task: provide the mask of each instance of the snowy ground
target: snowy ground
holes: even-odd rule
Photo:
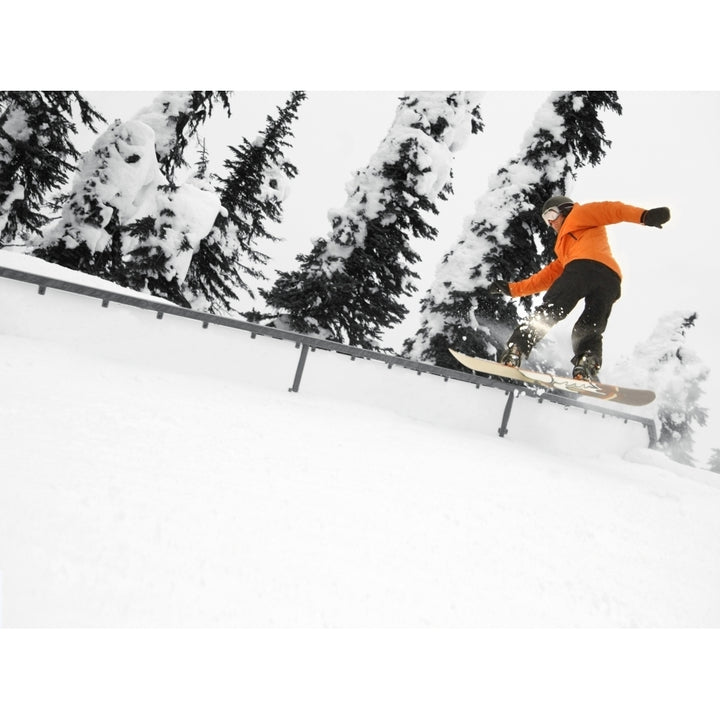
[[[294,344],[166,316],[159,322],[153,313],[50,290],[42,297],[32,285],[0,278],[0,458],[0,556],[2,625],[8,628],[602,628],[717,628],[720,624],[720,485],[716,474],[676,464],[648,447],[643,427],[518,397],[506,438],[496,435],[505,399],[502,393],[318,351],[310,354],[299,394],[288,393],[298,356]],[[41,274],[68,272],[33,259],[2,253],[2,260]]]

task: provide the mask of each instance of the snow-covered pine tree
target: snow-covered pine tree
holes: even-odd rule
[[[709,458],[708,468],[711,472],[720,473],[720,449],[714,448],[711,453],[710,460]]]
[[[416,291],[412,281],[418,277],[411,267],[420,257],[411,244],[414,239],[434,239],[438,231],[424,219],[428,213],[437,214],[436,200],[445,200],[452,189],[452,159],[469,135],[482,129],[477,93],[455,92],[410,93],[401,98],[393,125],[365,169],[356,173],[347,186],[348,198],[343,208],[329,212],[332,227],[329,237],[316,239],[310,254],[297,256],[300,269],[281,273],[272,289],[261,293],[270,307],[279,311],[275,323],[299,332],[320,335],[332,340],[366,348],[377,348],[382,331],[403,319],[408,311],[400,300]]]
[[[36,245],[34,253],[42,259],[98,276],[126,285],[122,243],[123,225],[133,217],[136,198],[153,196],[157,187],[163,181],[154,158],[154,143],[152,129],[141,123],[123,123],[116,119],[96,140],[92,148],[84,157],[73,180],[69,198],[63,207],[60,220],[48,228]]]
[[[190,139],[197,136],[198,128],[212,115],[213,101],[220,101],[230,117],[229,93],[225,91],[183,91],[179,92],[164,92],[157,96],[149,106],[138,113],[134,119],[150,127],[154,131],[156,156],[161,172],[168,181],[168,186],[159,186],[157,190],[158,215],[139,218],[126,228],[126,233],[137,241],[136,247],[129,251],[125,269],[126,279],[130,287],[145,288],[153,294],[161,296],[183,305],[189,305],[180,286],[185,280],[191,256],[198,251],[197,242],[192,242],[182,222],[176,215],[183,212],[182,204],[177,203],[178,197],[193,187],[212,192],[206,183],[191,181],[178,189],[175,174],[178,169],[189,166],[183,155]]]
[[[205,138],[198,138],[199,152],[199,156],[196,165],[196,170],[193,176],[196,179],[201,181],[206,180],[208,176],[209,160],[209,154],[206,147]]]
[[[191,307],[182,289],[186,279],[192,259],[199,249],[201,241],[208,231],[220,211],[220,204],[217,195],[199,187],[191,180],[173,189],[162,186],[157,187],[154,207],[150,213],[125,224],[123,228],[122,239],[124,251],[124,284],[131,288],[165,298],[185,307]]]
[[[141,291],[149,291],[177,302],[184,302],[180,289],[193,253],[201,240],[209,231],[220,209],[219,198],[189,182],[173,189],[168,188],[156,157],[154,132],[147,124],[136,120],[124,122],[116,120],[96,141],[90,152],[86,153],[73,180],[71,191],[59,221],[50,227],[36,244],[35,254],[46,260],[102,277]]]
[[[518,156],[500,169],[484,195],[479,199],[456,244],[445,256],[437,269],[433,284],[421,302],[421,326],[416,335],[404,342],[404,355],[450,368],[461,368],[448,352],[449,347],[480,357],[495,359],[497,349],[502,347],[518,319],[517,306],[507,298],[489,295],[486,288],[494,279],[517,280],[531,275],[552,259],[555,236],[541,221],[538,210],[549,196],[567,194],[579,168],[600,163],[609,144],[600,115],[602,111],[623,112],[616,93],[609,91],[571,91],[552,93],[539,109]],[[532,298],[523,298],[520,303],[526,313],[531,309]]]
[[[175,186],[175,174],[178,169],[188,166],[184,156],[188,143],[197,133],[199,128],[212,114],[214,102],[221,102],[230,117],[230,93],[226,91],[183,91],[179,92],[164,92],[155,97],[150,105],[139,112],[134,118],[151,127],[155,134],[155,145],[157,157],[161,170],[171,186]]]
[[[44,205],[50,192],[60,189],[75,168],[74,163],[80,156],[72,141],[76,126],[72,119],[74,110],[78,111],[82,124],[95,131],[94,123],[103,119],[78,91],[0,91],[0,247],[21,236],[39,234],[49,220],[44,211]]]
[[[702,363],[694,350],[688,346],[687,332],[696,325],[697,313],[692,312],[674,311],[660,318],[655,329],[649,338],[635,347],[631,358],[623,362],[618,370],[619,376],[626,377],[635,385],[654,389],[656,393],[657,417],[660,425],[659,448],[672,459],[688,465],[695,465],[692,454],[694,445],[693,435],[696,429],[706,424],[707,410],[699,404],[704,393],[703,385],[709,374],[709,369]]]
[[[282,217],[282,204],[287,194],[290,180],[296,176],[298,169],[283,155],[293,136],[291,128],[297,118],[299,106],[307,98],[304,91],[294,91],[275,117],[267,116],[266,127],[252,143],[244,138],[240,147],[230,147],[233,157],[225,161],[224,166],[228,172],[224,177],[215,177],[215,186],[222,208],[211,231],[201,242],[193,258],[183,289],[187,301],[196,309],[216,313],[231,312],[233,300],[238,300],[238,292],[243,291],[253,298],[254,293],[247,280],[266,280],[261,267],[267,263],[268,256],[257,248],[259,241],[275,241],[280,240],[267,230],[266,222],[279,223]]]

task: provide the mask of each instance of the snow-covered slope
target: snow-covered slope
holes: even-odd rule
[[[682,466],[647,448],[647,434],[642,426],[518,397],[505,439],[496,434],[506,397],[500,392],[320,351],[309,355],[299,394],[289,393],[299,353],[293,344],[181,319],[115,305],[52,290],[42,297],[33,286],[0,277],[0,539],[1,619],[4,627],[718,627],[720,618],[720,485],[715,474]],[[1,260],[40,274],[66,275],[70,271],[4,251]],[[95,285],[98,280],[73,273],[73,280]]]

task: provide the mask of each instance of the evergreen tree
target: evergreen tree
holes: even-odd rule
[[[537,112],[525,146],[517,157],[500,169],[485,194],[480,198],[455,247],[446,254],[437,270],[434,283],[421,302],[421,326],[415,337],[404,341],[404,354],[445,367],[461,368],[447,350],[452,347],[471,355],[493,359],[518,321],[518,307],[507,298],[489,295],[486,288],[494,279],[517,280],[533,274],[553,258],[554,233],[543,224],[538,210],[549,196],[567,194],[578,169],[589,163],[594,166],[600,162],[611,143],[606,138],[600,113],[605,110],[622,113],[616,92],[573,91],[552,93]],[[532,298],[519,301],[525,312],[531,310]]]
[[[192,202],[185,191],[194,189],[190,184],[174,189],[163,186],[157,188],[155,212],[127,223],[122,229],[122,239],[125,250],[122,284],[139,291],[144,291],[186,307],[191,307],[180,287],[185,280],[192,257],[199,246],[199,236],[193,241],[193,228],[185,222],[184,216],[187,212],[187,208]],[[218,205],[214,214],[220,209]]]
[[[229,91],[185,91],[183,92],[164,92],[157,96],[150,105],[139,112],[134,119],[141,121],[153,129],[155,133],[155,142],[157,158],[162,172],[173,187],[175,182],[175,174],[177,170],[188,165],[183,156],[190,140],[197,135],[199,127],[212,115],[213,103],[220,101],[230,117]]]
[[[196,163],[196,170],[193,177],[199,180],[206,180],[208,176],[209,158],[209,154],[206,147],[205,138],[199,138],[198,143],[200,147],[198,160]]]
[[[154,134],[144,123],[115,120],[96,140],[90,152],[85,155],[73,180],[70,194],[63,208],[60,220],[47,229],[36,245],[35,254],[42,259],[127,285],[123,240],[125,226],[134,222],[137,206],[141,206],[141,216],[147,214],[146,200],[153,195],[163,181],[154,156]]]
[[[317,238],[310,253],[298,256],[299,270],[281,272],[272,290],[261,292],[270,307],[287,313],[275,320],[295,331],[320,335],[336,341],[375,349],[383,330],[402,320],[407,312],[400,299],[416,291],[412,281],[419,276],[410,268],[420,257],[410,244],[415,238],[434,239],[438,231],[424,219],[428,213],[437,214],[436,199],[444,200],[452,190],[452,158],[469,134],[482,130],[477,94],[457,92],[412,93],[402,98],[392,127],[365,169],[356,173],[348,188],[348,198],[344,207],[330,213],[332,229],[328,238]]]
[[[656,367],[651,369],[651,382],[659,396],[658,413],[661,429],[659,439],[659,443],[664,452],[676,461],[690,465],[694,464],[692,453],[694,445],[693,435],[696,428],[704,426],[707,420],[707,410],[698,404],[704,392],[702,385],[709,375],[709,369],[700,363],[695,353],[686,346],[686,332],[694,326],[697,318],[696,313],[682,317],[675,313],[675,329],[670,336],[670,347],[658,358]]]
[[[0,246],[9,243],[15,238],[38,234],[49,221],[43,210],[47,195],[63,186],[80,155],[71,139],[77,130],[72,118],[74,109],[79,112],[81,122],[94,131],[94,122],[104,120],[77,91],[29,92],[14,92],[0,91]]]
[[[720,473],[720,449],[716,448],[712,450],[712,451],[708,467],[709,470],[716,473]]]
[[[658,447],[675,461],[690,465],[694,464],[692,454],[694,443],[693,435],[696,428],[706,425],[707,410],[699,404],[704,391],[702,386],[709,374],[709,369],[701,363],[697,355],[687,344],[687,333],[695,324],[697,313],[674,311],[661,318],[649,339],[636,347],[631,360],[626,360],[619,373],[638,386],[653,388],[656,392],[657,416],[660,426]]]
[[[86,154],[73,180],[71,191],[59,221],[50,227],[36,244],[35,254],[43,259],[105,278],[134,289],[151,292],[176,302],[184,302],[180,287],[185,277],[193,253],[212,226],[220,207],[218,197],[188,182],[176,188],[168,186],[159,168],[155,150],[155,134],[147,124],[136,120],[123,123],[117,120],[99,137],[90,152]]]
[[[216,188],[222,208],[210,233],[202,241],[192,261],[183,290],[192,307],[214,313],[231,311],[231,302],[238,299],[238,292],[243,291],[254,298],[248,279],[267,279],[260,268],[267,263],[268,256],[258,248],[259,241],[275,241],[280,240],[267,230],[266,222],[279,223],[282,217],[282,204],[287,192],[289,181],[297,175],[297,168],[284,156],[284,149],[290,146],[291,126],[297,118],[299,106],[307,98],[303,91],[295,91],[275,117],[268,116],[266,127],[252,143],[244,138],[240,147],[230,147],[232,157],[224,162],[227,173],[225,177],[216,177]]]

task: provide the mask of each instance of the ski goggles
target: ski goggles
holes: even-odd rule
[[[561,215],[559,208],[553,207],[554,208],[549,208],[544,212],[542,214],[542,218],[548,227],[549,225]]]

